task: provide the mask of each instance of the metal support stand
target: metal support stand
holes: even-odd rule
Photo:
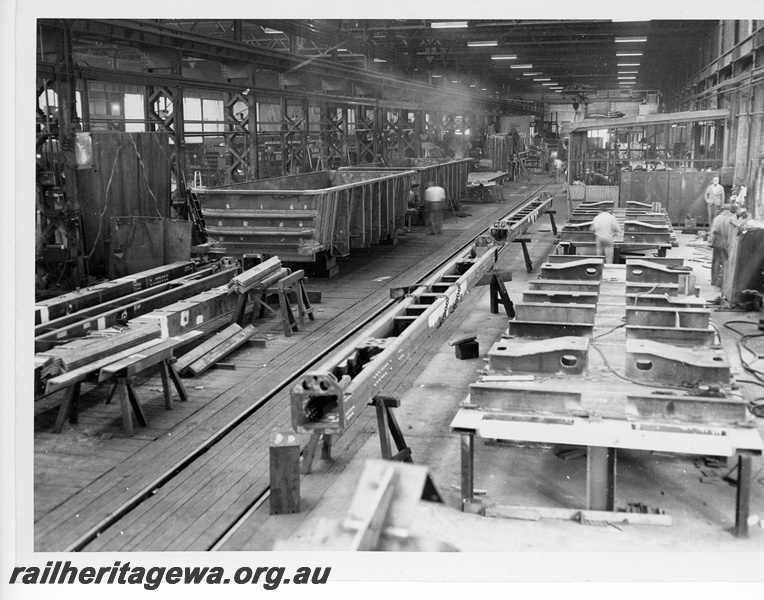
[[[509,318],[514,318],[515,314],[512,301],[509,296],[504,283],[494,274],[491,280],[489,289],[490,305],[490,310],[491,314],[497,314],[499,311],[499,303],[504,306],[506,313]]]
[[[527,272],[532,272],[533,268],[531,260],[527,246],[527,243],[531,242],[531,238],[518,238],[511,241],[514,243],[520,243],[522,246],[523,253]]]
[[[377,417],[382,457],[386,460],[413,463],[411,448],[407,446],[402,432],[392,409],[400,406],[400,400],[394,397],[382,396],[375,396],[370,403],[376,408]],[[442,503],[442,498],[428,473],[422,493],[422,499]],[[397,449],[397,453],[393,455],[390,440],[390,434]]]
[[[551,224],[552,231],[554,236],[558,236],[558,232],[554,216],[556,214],[556,210],[547,210],[545,214],[549,215]]]

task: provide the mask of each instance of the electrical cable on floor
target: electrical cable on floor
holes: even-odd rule
[[[755,322],[739,320],[728,321],[723,324],[726,328],[741,336],[737,343],[737,347],[740,360],[744,370],[754,376],[757,381],[743,380],[738,380],[738,383],[750,383],[764,387],[764,372],[753,367],[752,364],[763,358],[760,354],[745,344],[748,339],[764,337],[764,333],[749,334],[745,334],[730,325],[737,324],[744,324],[758,326]],[[759,418],[764,418],[764,397],[759,397],[749,401],[748,408],[753,415]],[[753,361],[749,362],[743,358],[743,349],[747,350],[755,357]]]
[[[596,340],[600,338],[610,334],[618,329],[623,327],[626,325],[625,320],[624,322],[614,327],[608,331],[604,333],[598,335],[592,338],[592,340]]]
[[[687,384],[686,386],[658,385],[649,384],[632,379],[620,374],[614,370],[607,360],[603,352],[591,341],[590,346],[596,350],[600,355],[609,371],[614,375],[620,379],[640,386],[655,389],[669,389],[680,390],[688,393],[696,385],[689,382],[682,382]]]

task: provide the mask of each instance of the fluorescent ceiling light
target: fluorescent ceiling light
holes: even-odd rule
[[[435,29],[442,28],[468,28],[468,21],[445,21],[443,22],[432,22],[430,26]]]
[[[452,83],[459,83],[459,81],[457,80],[452,80]]]
[[[641,52],[617,52],[616,55],[618,57],[642,56],[644,54]]]
[[[373,62],[380,63],[386,63],[387,61],[383,59],[379,58],[375,58],[374,57]]]
[[[621,80],[634,80],[637,78],[634,76],[618,76],[618,79]]]
[[[263,32],[266,34],[283,34],[283,31],[278,30],[269,28],[267,27],[263,27]]]
[[[487,91],[487,88],[481,88],[481,91]]]
[[[470,84],[470,88],[474,88],[477,86],[474,84]]]
[[[621,70],[623,71],[618,71],[619,74],[638,74],[638,71],[634,70]]]
[[[555,91],[555,93],[562,93],[562,90],[561,89],[557,89],[553,91]]]
[[[510,68],[515,69],[531,69],[533,65],[529,64],[520,64],[518,65],[511,65]]]
[[[443,76],[436,74],[432,74],[431,77],[435,78],[439,78]]]
[[[493,60],[514,60],[518,57],[515,55],[492,55],[491,58]]]
[[[344,48],[338,48],[337,51],[340,52],[348,52],[348,49]]]
[[[535,76],[542,75],[542,73],[540,72],[526,72],[528,73],[523,73],[524,76]]]
[[[534,78],[533,81],[539,82],[550,81],[551,81],[551,78]]]
[[[620,67],[639,67],[640,65],[640,63],[617,63],[617,66]]]
[[[542,86],[553,86],[557,84],[551,83],[542,83]]]
[[[495,41],[476,41],[468,42],[467,45],[469,47],[488,47],[497,46],[498,42],[494,40]]]
[[[647,41],[647,37],[616,37],[615,40],[616,43],[642,43]]]

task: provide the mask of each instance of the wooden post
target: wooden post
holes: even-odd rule
[[[165,404],[165,408],[168,410],[172,410],[173,406],[172,396],[170,384],[169,368],[165,360],[159,363],[160,374],[162,383],[163,393]]]
[[[290,431],[272,433],[270,441],[270,514],[274,515],[298,513],[300,509],[300,445],[298,436]]]

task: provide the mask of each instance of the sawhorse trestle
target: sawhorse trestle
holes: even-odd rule
[[[232,321],[244,326],[245,308],[251,296],[253,303],[251,315],[251,323],[257,318],[263,318],[265,309],[281,319],[284,329],[285,336],[290,337],[293,331],[299,331],[297,323],[299,319],[299,327],[304,327],[306,315],[311,321],[315,319],[312,307],[304,287],[304,270],[298,270],[277,282],[275,286],[264,288],[256,288],[242,293],[234,313]],[[277,295],[279,303],[278,312],[267,303],[267,297]],[[294,292],[297,308],[297,320],[291,306],[289,295]]]

